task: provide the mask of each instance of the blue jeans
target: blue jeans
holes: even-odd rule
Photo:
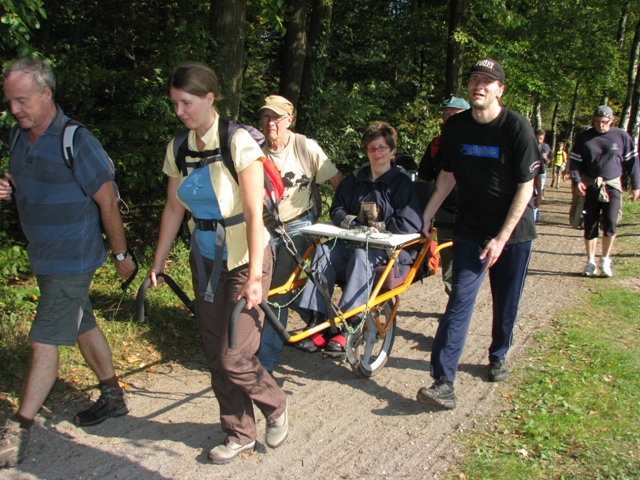
[[[374,267],[388,263],[389,256],[384,249],[369,247],[367,253],[364,247],[353,248],[358,244],[351,241],[328,242],[317,246],[311,267],[319,280],[331,295],[335,287],[336,277],[344,271],[346,280],[341,299],[338,306],[343,313],[366,303],[373,288],[375,274]],[[307,310],[319,312],[325,315],[329,313],[324,297],[314,283],[308,282],[299,299],[300,307]]]
[[[444,314],[440,320],[434,341],[431,357],[431,374],[436,380],[444,376],[449,381],[454,382],[460,358],[462,354],[477,294],[486,274],[484,268],[485,260],[480,261],[479,256],[484,249],[483,245],[456,236],[453,240],[453,278],[452,291]],[[489,348],[489,361],[496,361],[504,359],[510,347],[521,295],[523,289],[531,252],[532,241],[506,245],[497,261],[489,270],[490,284],[493,304],[492,342]]]
[[[273,371],[275,367],[284,344],[283,340],[268,320],[265,320],[259,349],[256,355],[261,364],[269,371]],[[276,263],[270,288],[274,288],[283,285],[293,271],[297,264],[294,258],[290,255],[281,239],[276,237],[275,241],[276,249]],[[293,242],[298,253],[302,256],[305,252],[310,242],[299,234],[301,228],[312,225],[314,221],[313,213],[309,212],[306,216],[287,224],[287,232]],[[275,296],[269,300],[282,306],[288,304],[294,295],[290,292]],[[273,311],[278,317],[281,324],[286,328],[289,310],[287,306]]]

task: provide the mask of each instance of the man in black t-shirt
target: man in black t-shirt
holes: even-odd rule
[[[537,144],[531,125],[519,114],[501,106],[500,99],[504,92],[504,71],[497,61],[486,58],[475,63],[469,74],[468,93],[471,109],[455,115],[444,126],[438,152],[443,168],[437,179],[434,192],[424,212],[425,226],[430,225],[433,216],[454,185],[458,185],[459,205],[454,230],[453,286],[446,311],[440,320],[431,355],[431,374],[435,381],[431,388],[420,388],[416,399],[422,403],[455,409],[454,380],[464,345],[477,293],[487,272],[489,273],[493,302],[492,342],[489,348],[489,381],[500,381],[508,377],[505,359],[511,340],[531,252],[532,241],[536,236],[533,214],[533,184],[541,163]]]
[[[595,260],[601,213],[603,234],[602,243],[602,255],[600,265],[601,276],[612,277],[611,260],[610,256],[616,234],[616,226],[621,205],[623,168],[630,176],[632,189],[629,196],[633,202],[640,196],[640,169],[636,147],[627,132],[614,126],[614,117],[612,109],[605,104],[596,108],[593,115],[593,127],[581,133],[577,138],[570,155],[570,172],[577,189],[578,195],[585,197],[584,206],[584,235],[587,258],[583,275],[590,277],[596,274],[597,266]]]

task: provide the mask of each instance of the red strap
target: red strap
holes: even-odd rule
[[[432,159],[434,159],[439,148],[440,138],[441,137],[436,137],[432,139],[430,146],[430,155]]]
[[[326,339],[320,334],[316,333],[310,336],[311,339],[317,347],[323,348],[327,343]]]
[[[339,334],[335,336],[330,340],[332,341],[339,344],[340,345],[344,348],[346,347],[346,339],[344,335],[343,334]]]

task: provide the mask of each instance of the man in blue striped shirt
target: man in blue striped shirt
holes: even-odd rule
[[[108,418],[129,413],[125,397],[114,370],[109,346],[95,319],[89,298],[89,289],[95,270],[103,264],[106,257],[101,230],[102,224],[114,256],[116,269],[123,278],[130,277],[135,267],[127,252],[126,238],[118,207],[115,183],[108,158],[99,141],[83,127],[78,129],[73,142],[74,162],[72,169],[65,162],[62,150],[62,134],[69,119],[54,102],[55,80],[51,67],[40,60],[25,58],[10,62],[5,70],[4,92],[17,123],[12,132],[12,148],[8,172],[0,181],[0,200],[15,198],[23,230],[28,241],[27,251],[40,291],[38,307],[30,332],[31,360],[24,384],[18,413],[0,428],[0,468],[14,466],[23,459],[30,428],[56,379],[59,364],[58,345],[72,346],[77,343],[86,361],[96,374],[100,383],[101,396],[94,405],[76,415],[75,422],[83,426],[96,424]]]

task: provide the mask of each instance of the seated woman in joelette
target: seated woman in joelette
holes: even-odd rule
[[[422,214],[412,180],[406,172],[392,161],[397,148],[397,131],[386,122],[375,122],[368,127],[361,140],[362,147],[370,162],[343,180],[336,191],[330,211],[331,220],[335,225],[350,229],[364,227],[375,233],[407,234],[420,232],[423,225]],[[387,264],[388,256],[385,250],[347,240],[337,240],[318,245],[313,258],[312,268],[318,273],[317,277],[332,294],[337,276],[344,273],[346,281],[338,307],[345,312],[366,303],[373,284],[375,266]],[[311,315],[311,326],[326,321],[328,310],[324,297],[312,282],[308,282],[300,297],[300,307],[309,311]],[[301,350],[313,352],[325,347],[325,352],[343,352],[346,342],[345,336],[341,334],[334,336],[329,342],[319,333],[295,344]],[[403,250],[397,262],[407,265],[412,263],[411,255]],[[349,322],[360,322],[357,317]]]

